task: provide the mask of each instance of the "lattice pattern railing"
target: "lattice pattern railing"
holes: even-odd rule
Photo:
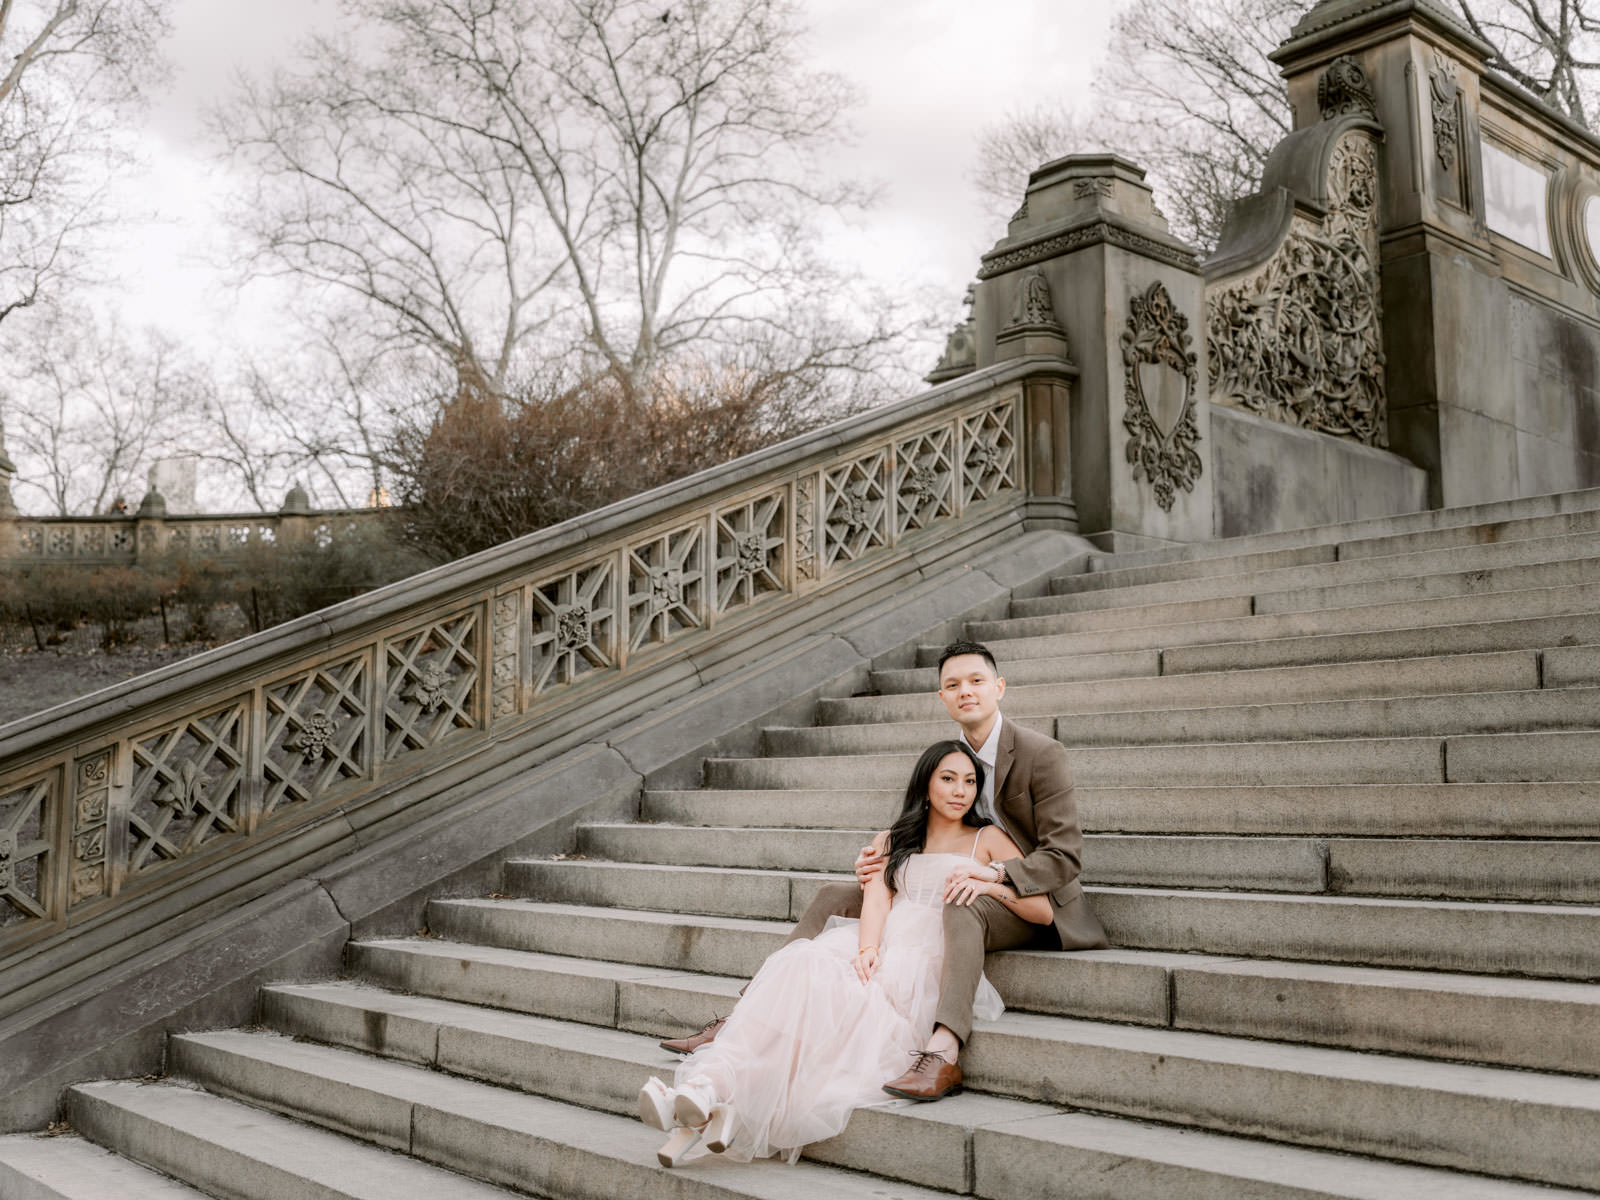
[[[500,550],[333,610],[345,635],[302,639],[266,659],[241,642],[238,672],[207,670],[205,686],[157,688],[148,704],[134,697],[115,702],[116,720],[91,704],[46,740],[29,743],[0,768],[0,955],[50,935],[248,845],[360,799],[395,778],[541,720],[620,678],[660,664],[859,572],[890,553],[946,538],[959,520],[990,517],[1022,499],[1022,405],[1019,385],[979,393],[970,384],[942,402],[929,395],[767,455],[757,467],[734,464],[696,482],[697,506],[669,492],[602,536],[574,540],[559,529],[529,538],[525,554]],[[392,615],[361,624],[359,614],[378,607]],[[420,598],[412,606],[395,600],[410,585]]]

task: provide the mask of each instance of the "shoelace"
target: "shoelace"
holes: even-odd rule
[[[913,1052],[914,1061],[910,1073],[915,1074],[928,1065],[926,1060],[932,1059],[943,1065],[948,1065],[948,1061],[940,1053],[925,1050]]]

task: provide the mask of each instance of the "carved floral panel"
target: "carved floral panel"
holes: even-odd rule
[[[818,575],[816,538],[817,506],[817,472],[808,471],[797,477],[795,484],[795,571],[797,580],[813,580]]]
[[[944,426],[898,442],[895,449],[895,533],[897,538],[912,530],[926,528],[934,522],[954,516],[956,511],[955,433],[953,426]]]
[[[628,643],[630,650],[664,643],[680,633],[703,628],[707,616],[706,525],[698,521],[629,546],[626,551]]]
[[[522,594],[518,591],[500,595],[495,599],[492,644],[491,681],[491,711],[493,720],[514,715],[519,709],[520,656],[519,652]]]
[[[73,800],[71,858],[68,902],[70,907],[105,895],[110,889],[108,851],[107,847],[113,750],[105,749],[76,761],[73,772]]]
[[[262,816],[271,815],[285,806],[312,803],[347,781],[369,777],[373,767],[369,733],[370,683],[367,656],[361,653],[267,686],[262,690],[265,709],[264,789],[262,799]]]
[[[715,515],[714,604],[718,613],[745,608],[786,591],[787,507],[787,486],[746,501],[718,509]]]
[[[872,550],[889,544],[888,455],[885,448],[863,457],[823,471],[823,568],[827,569],[841,562],[853,561]]]
[[[243,698],[224,707],[131,739],[133,778],[129,816],[128,875],[133,876],[189,854],[245,828],[247,818],[244,786],[248,716],[247,702]]]
[[[1329,210],[1319,223],[1299,216],[1275,256],[1246,278],[1208,292],[1206,321],[1211,401],[1252,410],[1269,418],[1379,446],[1388,444],[1376,246],[1377,152],[1371,135],[1357,130],[1341,138],[1330,159]]]
[[[1019,488],[1017,446],[1017,439],[1014,427],[1016,405],[1013,399],[962,417],[960,421],[962,456],[961,508],[991,498],[1006,490]]]
[[[384,695],[382,718],[384,761],[389,761],[407,753],[430,748],[455,733],[476,727],[480,677],[480,653],[477,646],[481,610],[475,605],[383,643]]]
[[[56,869],[51,843],[55,818],[57,771],[51,771],[43,775],[0,787],[0,930],[51,917],[51,872]]]
[[[530,593],[532,601],[530,646],[533,658],[533,694],[539,695],[556,686],[572,684],[597,670],[615,669],[618,659],[618,621],[616,595],[616,557],[610,554],[536,583]]]

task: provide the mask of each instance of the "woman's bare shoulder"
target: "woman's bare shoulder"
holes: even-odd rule
[[[890,831],[883,830],[874,835],[871,844],[875,852],[882,854],[887,852],[888,845],[890,837]]]
[[[1021,850],[1008,835],[997,825],[991,824],[982,828],[978,838],[978,856],[981,861],[989,862],[1021,856]]]

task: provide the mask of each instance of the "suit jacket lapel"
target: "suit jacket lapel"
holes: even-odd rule
[[[1015,728],[1009,720],[1002,720],[1001,730],[996,752],[993,793],[995,810],[999,813],[1004,785],[1015,759]]]

